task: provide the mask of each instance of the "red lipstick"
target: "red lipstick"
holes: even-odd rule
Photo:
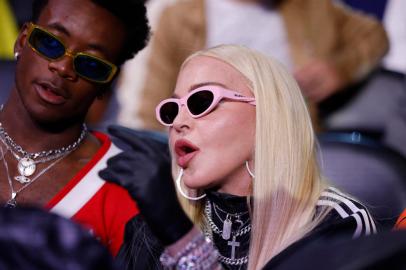
[[[198,147],[194,145],[190,142],[184,139],[180,139],[175,142],[174,148],[177,158],[177,163],[180,167],[185,168],[189,163],[194,156],[198,153],[199,149]]]

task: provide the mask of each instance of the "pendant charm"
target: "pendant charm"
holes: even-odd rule
[[[235,222],[239,224],[238,228],[236,229],[239,230],[244,226],[242,225],[244,225],[242,220],[241,220],[239,215],[237,215],[236,218]]]
[[[231,259],[235,259],[236,252],[236,248],[240,246],[240,242],[237,242],[236,240],[236,236],[233,236],[233,237],[232,241],[228,241],[228,245],[231,246]]]
[[[3,207],[8,208],[12,209],[10,208],[15,208],[17,205],[17,203],[15,199],[9,199],[11,200],[7,201],[6,205]]]
[[[18,176],[15,176],[14,179],[22,184],[26,184],[32,181],[31,180],[31,179],[22,175]]]
[[[7,201],[6,205],[3,207],[8,208],[15,208],[17,206],[17,202],[15,198],[16,198],[17,193],[15,192],[13,192],[12,195],[11,199]]]
[[[36,169],[36,165],[33,159],[26,157],[22,158],[18,161],[18,170],[21,175],[26,177],[34,174]]]
[[[226,240],[230,239],[231,233],[232,222],[229,218],[228,215],[225,220],[224,220],[222,233],[222,237],[225,241]]]

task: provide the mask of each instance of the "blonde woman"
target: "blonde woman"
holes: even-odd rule
[[[103,177],[126,187],[137,202],[153,235],[167,248],[161,256],[161,267],[181,269],[260,269],[272,259],[294,243],[332,228],[348,238],[375,233],[375,225],[367,210],[360,204],[334,188],[330,188],[320,173],[316,158],[316,150],[314,134],[306,104],[294,79],[279,63],[255,51],[241,46],[224,45],[195,53],[187,58],[181,67],[173,97],[161,102],[156,109],[157,119],[164,125],[169,127],[169,146],[172,157],[172,170],[183,209],[189,218],[181,210],[177,201],[162,147],[149,140],[140,139],[132,133],[118,128],[112,129],[112,133],[137,151],[127,151],[109,161],[109,168],[101,173]],[[139,230],[140,222],[134,222],[129,246],[143,251],[133,254],[134,263],[129,268],[140,269],[139,258],[154,257],[147,230]]]

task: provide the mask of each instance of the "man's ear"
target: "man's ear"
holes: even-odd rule
[[[20,30],[19,34],[14,45],[14,52],[20,54],[25,45],[26,45],[28,33],[29,23],[24,23],[24,24]]]

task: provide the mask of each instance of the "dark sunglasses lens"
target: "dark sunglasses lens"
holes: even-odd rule
[[[214,96],[212,92],[207,90],[203,90],[198,92],[197,92],[190,96],[187,101],[187,105],[190,112],[194,115],[198,115],[202,113],[208,109],[212,103],[214,99]]]
[[[178,104],[174,102],[167,102],[161,106],[159,113],[161,121],[165,123],[166,124],[172,124],[174,120],[178,114],[179,110]]]
[[[29,38],[29,42],[33,48],[34,48],[41,54],[48,58],[55,59],[59,58],[60,57],[65,54],[65,49],[62,43],[54,37],[46,32],[41,30],[37,28],[35,28],[32,32]]]
[[[108,79],[112,71],[112,67],[106,63],[103,62],[96,58],[90,56],[84,55],[79,55],[75,58],[74,63],[75,69],[78,74],[86,78],[96,81],[104,82]]]

